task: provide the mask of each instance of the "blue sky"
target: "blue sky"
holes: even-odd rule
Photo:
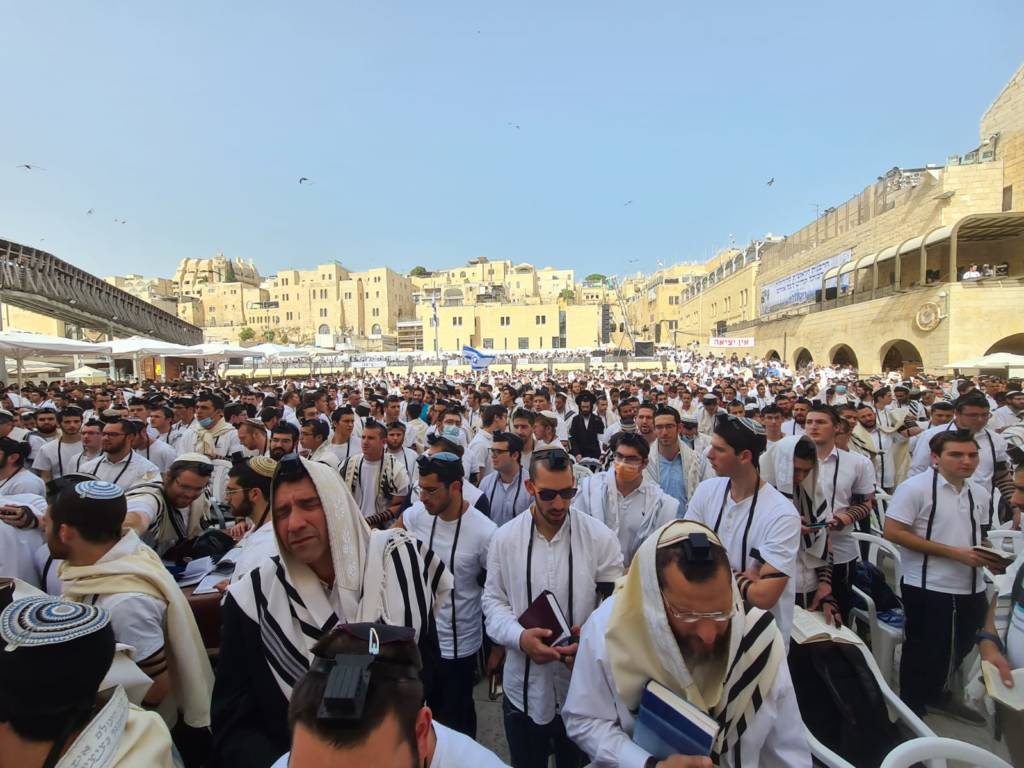
[[[99,275],[133,272],[170,276],[180,258],[224,254],[254,259],[262,273],[337,259],[352,269],[451,266],[479,256],[617,274],[656,268],[658,262],[702,260],[734,237],[738,244],[765,233],[788,234],[814,218],[814,204],[837,205],[893,166],[924,165],[976,146],[979,117],[1023,60],[1024,3],[1009,0],[833,3],[553,2],[154,2],[1,2],[0,237],[40,247]],[[18,169],[25,162],[47,170]]]

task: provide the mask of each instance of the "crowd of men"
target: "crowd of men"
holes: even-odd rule
[[[883,534],[901,553],[904,636],[898,693],[912,710],[984,724],[984,716],[965,701],[953,674],[975,646],[1007,682],[1024,661],[1024,571],[983,549],[993,528],[1019,529],[1024,490],[1024,397],[1019,380],[871,377],[834,366],[794,372],[773,361],[686,355],[668,372],[583,371],[565,375],[339,375],[273,382],[224,381],[120,382],[90,388],[69,382],[4,388],[0,411],[0,577],[16,581],[0,587],[0,638],[0,766],[142,765],[281,766],[343,765],[500,766],[503,761],[478,743],[474,688],[484,679],[500,703],[510,762],[516,768],[598,766],[811,765],[811,753],[788,655],[796,612],[808,611],[837,626],[850,619],[862,547],[854,532]],[[640,697],[652,679],[711,716],[720,726],[708,756],[655,758],[633,740]],[[204,561],[218,611],[215,652],[197,616],[189,578]],[[554,630],[523,619],[545,594],[557,602],[569,630],[557,644]],[[1010,616],[986,593],[989,575],[1011,573]],[[1012,712],[999,710],[1008,749],[1024,760]]]

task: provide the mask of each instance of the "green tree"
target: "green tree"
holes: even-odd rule
[[[417,277],[423,276],[428,274],[428,270],[422,266],[416,266],[410,270],[409,275]]]
[[[237,282],[237,278],[232,263],[229,259],[227,262],[225,273],[223,278],[225,282]]]
[[[252,340],[255,338],[256,334],[254,330],[250,327],[246,326],[241,328],[238,335],[240,342],[244,343]]]
[[[263,332],[263,336],[264,340],[269,343],[273,342],[275,338],[275,332],[273,329],[269,329]]]
[[[585,282],[589,283],[598,282],[602,282],[602,283],[607,281],[607,276],[603,274],[597,273],[592,273],[585,278]]]
[[[570,288],[565,288],[559,293],[558,298],[563,301],[570,302],[575,301],[575,293],[574,289]]]

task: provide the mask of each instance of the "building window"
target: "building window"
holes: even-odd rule
[[[493,338],[486,338],[482,339],[483,349],[494,349],[494,342]]]
[[[463,318],[460,316],[453,316],[452,321],[453,326],[463,326],[463,321],[462,323]]]
[[[510,326],[511,322],[510,316],[502,316],[499,318],[501,326]]]
[[[352,293],[350,292],[345,292],[345,299],[347,300],[351,300],[352,298]]]
[[[375,307],[372,310],[372,316],[375,317],[379,317],[379,308]]]
[[[287,312],[286,315],[286,320],[290,322],[293,318],[293,313],[291,312]]]
[[[678,326],[677,325],[677,321],[675,320],[671,320],[669,321],[668,322],[668,326],[669,330],[676,330]]]
[[[1013,200],[1013,189],[1012,184],[1003,188],[1002,195],[1002,211],[1007,212],[1012,210]]]
[[[529,341],[528,337],[518,337],[518,349],[525,350],[529,348]]]
[[[380,291],[376,291],[375,299],[376,298],[380,298]]]
[[[330,333],[329,326],[326,324],[321,324],[318,329],[318,335],[327,335]]]
[[[546,325],[546,315],[536,315],[535,318],[535,325]]]

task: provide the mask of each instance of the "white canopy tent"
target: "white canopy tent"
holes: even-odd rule
[[[86,365],[77,368],[64,374],[64,378],[69,381],[83,381],[87,383],[101,383],[107,380],[108,372]]]
[[[252,348],[247,348],[216,342],[203,344],[190,348],[192,356],[204,359],[208,361],[222,361],[231,358],[257,357],[262,358],[265,354]]]
[[[945,369],[988,369],[1011,368],[1024,368],[1024,355],[1019,355],[1008,353],[994,353],[945,365]]]
[[[110,344],[112,351],[112,359],[129,357],[132,361],[135,375],[141,379],[141,362],[143,358],[157,356],[162,358],[167,356],[182,357],[196,357],[196,348],[181,345],[157,339],[139,336],[134,336],[126,338],[113,340]]]
[[[111,351],[110,344],[97,344],[54,336],[12,330],[0,332],[0,353],[14,357],[17,362],[17,374],[19,389],[22,385],[23,373],[23,363],[27,357],[43,357],[53,355],[80,355],[84,354],[101,355],[109,355]]]

